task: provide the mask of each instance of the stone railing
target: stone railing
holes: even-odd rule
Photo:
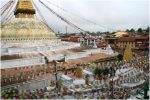
[[[58,55],[49,56],[47,57],[49,61],[58,60],[62,59],[64,56],[63,54],[56,54]]]
[[[64,44],[60,45],[62,44],[58,45],[60,44],[56,45],[42,46],[29,47],[25,48],[3,48],[2,47],[1,52],[2,56],[4,54],[9,54],[24,53],[36,52],[41,51],[53,51],[62,50],[69,49],[73,48],[80,47],[80,44],[78,43],[67,43],[65,44]]]
[[[92,52],[92,54],[99,53],[100,51],[100,49],[92,49],[90,50],[86,50],[83,52],[79,52],[67,55],[65,57],[66,59],[64,60],[76,59],[89,56]],[[55,60],[59,60],[63,58],[65,56],[63,54],[59,54],[50,56],[47,57],[49,61]]]
[[[27,66],[40,65],[45,64],[45,60],[43,56],[42,57],[30,58],[19,59],[9,60],[1,61],[1,69],[7,68],[20,67]]]
[[[49,86],[50,85],[50,81],[55,79],[55,77],[53,76],[49,76],[41,79],[36,79],[25,82],[23,84],[21,83],[14,84],[12,85],[8,85],[1,88],[3,89],[7,89],[13,87],[17,87],[20,93],[21,93],[25,90],[29,90],[32,91],[32,90],[44,88]]]

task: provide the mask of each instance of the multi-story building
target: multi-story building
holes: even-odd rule
[[[105,42],[109,44],[111,44],[111,46],[115,46],[112,48],[119,48],[117,49],[121,48],[119,49],[126,47],[128,45],[130,45],[132,49],[137,50],[148,50],[149,46],[149,37],[147,36],[127,36],[129,35],[123,36],[121,33],[122,37],[108,36],[105,37]]]
[[[149,48],[149,37],[147,36],[132,36],[128,37],[122,37],[118,39],[117,46],[123,48],[127,46],[128,45],[130,45],[132,49],[141,50],[145,50]]]

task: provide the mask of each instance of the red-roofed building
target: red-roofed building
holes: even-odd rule
[[[105,42],[99,42],[98,44],[97,42],[97,47],[104,49],[109,45]]]
[[[70,36],[68,39],[69,42],[79,42],[79,40],[80,36]]]

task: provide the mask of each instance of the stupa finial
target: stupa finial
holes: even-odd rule
[[[34,18],[35,10],[33,7],[31,0],[18,0],[17,6],[14,14],[16,18]]]

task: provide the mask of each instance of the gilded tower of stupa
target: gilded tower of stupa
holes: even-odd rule
[[[19,0],[17,6],[15,13],[14,13],[16,18],[34,18],[35,10],[33,7],[32,2],[31,4],[31,0]]]
[[[4,41],[20,41],[37,40],[51,40],[55,38],[55,33],[46,26],[43,22],[38,20],[34,18],[36,13],[35,9],[33,7],[31,0],[18,0],[17,7],[16,5],[16,10],[14,11],[15,19],[11,20],[8,24],[5,24],[1,26],[1,39]]]

